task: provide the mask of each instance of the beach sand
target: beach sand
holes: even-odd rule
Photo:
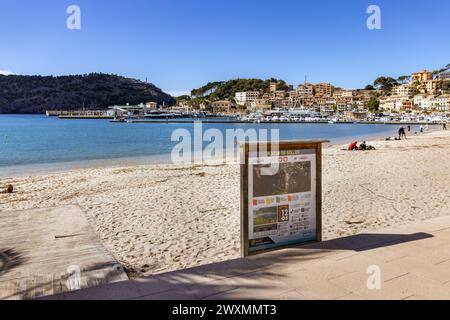
[[[11,183],[15,188],[15,194],[0,194],[0,219],[2,211],[59,206],[70,204],[78,205],[85,213],[90,223],[107,249],[125,268],[131,277],[136,277],[175,270],[239,257],[240,235],[240,178],[238,165],[153,165],[83,169],[26,177],[2,179],[1,184]],[[370,141],[378,150],[363,152],[344,152],[341,145],[326,147],[323,153],[323,224],[324,240],[375,229],[379,230],[388,227],[450,214],[450,132],[437,131],[423,135],[414,136],[402,141]]]

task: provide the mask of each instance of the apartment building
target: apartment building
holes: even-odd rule
[[[237,92],[235,95],[235,99],[237,104],[241,105],[245,105],[261,97],[259,96],[261,95],[259,91],[248,91],[246,92]]]
[[[333,97],[337,99],[353,99],[356,95],[356,90],[350,89],[338,89],[340,90],[335,90],[333,94]]]
[[[251,111],[262,111],[271,110],[272,108],[272,102],[268,99],[257,99],[253,101],[251,101],[249,107],[247,108]]]
[[[314,91],[315,87],[314,85],[307,83],[306,84],[302,84],[298,86],[296,91],[301,95],[306,96],[312,96],[314,95]]]
[[[427,109],[431,109],[434,97],[433,95],[425,94],[418,94],[420,95],[415,95],[413,101],[414,106],[420,109],[426,110]]]
[[[385,97],[380,99],[380,108],[381,110],[390,111],[400,111],[405,109],[409,109],[413,107],[413,102],[408,95],[404,95],[402,96],[393,96]]]
[[[353,109],[353,105],[347,101],[345,100],[337,100],[336,103],[336,110],[341,113],[342,112],[348,111],[352,111]]]
[[[428,80],[425,85],[426,92],[431,94],[438,90],[442,89],[443,80],[439,79],[434,79],[436,80]]]
[[[314,85],[315,93],[316,96],[327,97],[332,96],[334,88],[330,83],[321,83]]]
[[[406,84],[398,86],[397,86],[392,89],[392,93],[397,96],[403,96],[407,95],[408,96],[412,95],[416,92],[416,88],[414,86]]]
[[[234,107],[233,103],[227,100],[218,100],[220,101],[215,101],[211,103],[211,108],[216,112],[228,112],[230,111],[232,107]]]
[[[422,83],[433,79],[433,73],[426,70],[423,70],[412,74],[412,82],[417,81]]]
[[[148,102],[144,105],[148,108],[153,109],[157,109],[158,107],[158,106],[157,102]]]
[[[450,95],[442,95],[431,99],[431,102],[432,108],[441,111],[448,111],[450,108]]]
[[[272,93],[278,90],[278,84],[275,82],[271,82],[269,88],[269,92]]]

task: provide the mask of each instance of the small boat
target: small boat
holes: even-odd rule
[[[111,120],[110,121],[110,122],[115,123],[124,123],[126,122],[125,118],[121,118],[117,119],[118,118]]]

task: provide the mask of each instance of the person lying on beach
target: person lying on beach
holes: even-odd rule
[[[372,146],[366,144],[366,141],[364,141],[360,144],[359,149],[361,151],[377,150],[376,149],[376,148]]]
[[[395,141],[402,140],[400,138],[396,137],[388,137],[384,140],[389,141]]]
[[[351,143],[348,148],[348,151],[358,150],[358,142],[356,141],[352,143]]]
[[[360,144],[359,149],[360,150],[367,150],[367,146],[366,141],[364,141]]]

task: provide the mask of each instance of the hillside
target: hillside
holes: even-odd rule
[[[286,84],[283,80],[271,79],[264,80],[258,79],[234,79],[234,80],[214,82],[211,82],[204,86],[200,88],[192,90],[191,95],[192,97],[201,98],[207,98],[215,100],[222,99],[227,99],[234,98],[236,92],[251,91],[258,91],[267,92],[269,88],[271,82],[277,82],[279,89],[283,89],[287,88]]]
[[[6,76],[0,75],[0,113],[43,113],[47,110],[67,110],[80,108],[84,106],[87,109],[103,109],[111,105],[132,104],[138,104],[152,101],[161,104],[165,102],[167,106],[175,103],[175,99],[153,85],[140,81],[115,75],[92,73],[94,74],[52,77],[48,76],[30,76],[12,75]]]

